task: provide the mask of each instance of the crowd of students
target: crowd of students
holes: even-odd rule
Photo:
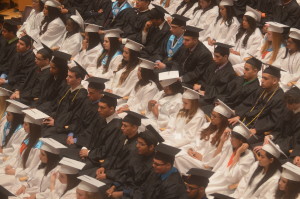
[[[23,23],[16,19],[5,19],[0,17],[0,198],[45,199],[92,199],[115,198],[154,199],[176,199],[187,198],[194,199],[227,198],[250,199],[300,199],[300,20],[300,7],[296,0],[198,0],[135,0],[58,0],[33,0],[31,13]]]

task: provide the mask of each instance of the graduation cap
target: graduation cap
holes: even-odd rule
[[[184,36],[196,37],[197,39],[199,36],[199,32],[203,30],[203,29],[198,28],[196,27],[190,26],[186,26],[186,29],[184,33]]]
[[[279,146],[274,143],[270,140],[269,139],[269,143],[264,145],[263,145],[262,149],[267,152],[274,156],[274,157],[278,159],[282,153],[285,157],[287,157],[285,153],[281,150]]]
[[[220,53],[225,55],[229,55],[230,53],[230,48],[234,47],[232,45],[224,44],[226,43],[217,42],[214,44],[215,46],[214,52],[216,53]]]
[[[9,15],[6,15],[0,14],[0,23],[3,23],[4,22],[4,18]]]
[[[72,56],[71,55],[61,51],[54,51],[53,54],[53,56],[61,59],[69,61],[70,60]]]
[[[106,103],[109,107],[116,107],[117,105],[117,99],[123,98],[119,96],[111,93],[105,92],[103,92],[104,96],[100,99],[100,102]]]
[[[300,168],[297,166],[289,162],[286,163],[282,165],[283,169],[281,176],[282,177],[292,181],[300,182]]]
[[[78,184],[77,188],[83,191],[85,191],[91,193],[96,193],[98,192],[100,187],[105,186],[106,184],[96,179],[86,175],[82,175],[84,176],[79,176],[78,179],[82,181]]]
[[[149,19],[163,19],[165,14],[169,14],[164,8],[158,5],[154,4],[151,4],[155,7],[152,9],[151,9],[148,15]]]
[[[10,103],[6,110],[8,112],[16,113],[19,114],[23,114],[22,110],[25,109],[29,108],[28,106],[22,103],[15,100],[13,100],[7,99],[9,100],[5,100]]]
[[[103,84],[109,80],[107,79],[96,77],[90,77],[87,79],[85,80],[89,82],[89,83],[88,87],[91,88],[99,90],[104,90],[105,88],[105,84]]]
[[[120,38],[121,36],[119,35],[123,33],[123,31],[119,29],[109,29],[111,30],[106,30],[104,31],[105,37],[109,37],[107,38],[113,37]]]
[[[300,40],[300,30],[295,28],[291,28],[290,30],[289,37],[297,40]]]
[[[30,46],[28,45],[32,46],[33,41],[35,41],[33,38],[26,34],[27,35],[22,36],[19,40],[20,40],[24,41],[27,46]]]
[[[46,114],[42,112],[37,109],[29,109],[21,111],[24,112],[26,115],[24,119],[24,122],[26,122],[38,125],[42,125],[42,123],[45,118],[47,118],[51,117]]]
[[[125,45],[125,47],[135,51],[139,52],[145,47],[141,44],[129,39],[127,39],[127,41]]]
[[[139,136],[141,138],[148,144],[146,145],[152,145],[156,146],[159,143],[161,143],[165,141],[161,136],[155,129],[152,125],[147,125],[146,128],[146,130],[140,133]]]
[[[221,6],[233,6],[234,5],[233,0],[221,0],[219,4]]]
[[[140,126],[141,124],[141,119],[146,119],[148,118],[144,116],[135,112],[131,111],[124,111],[128,114],[123,118],[123,122],[127,122],[133,125]]]
[[[81,170],[82,170],[85,165],[85,163],[77,161],[76,160],[64,157],[59,163],[60,163],[60,167],[59,172],[65,174],[76,174]]]
[[[45,50],[51,55],[53,54],[53,50],[51,49],[45,44],[41,42],[42,45]]]
[[[247,5],[246,8],[246,13],[243,15],[249,16],[254,19],[256,20],[254,21],[260,22],[261,20],[261,12],[258,11]]]
[[[183,86],[183,87],[185,90],[183,94],[182,98],[187,99],[193,100],[196,99],[200,99],[200,93],[190,88]]]
[[[238,137],[241,136],[245,139],[248,140],[251,136],[252,134],[248,127],[241,121],[239,120],[238,119],[239,125],[237,125],[232,129],[232,133],[238,136]]]
[[[87,26],[85,28],[85,32],[89,33],[87,32],[93,32],[98,33],[99,29],[103,26],[101,26],[94,24],[86,23]]]
[[[84,79],[86,75],[88,75],[87,71],[80,65],[77,61],[73,60],[75,63],[77,65],[69,69],[71,72],[75,72],[82,80]]]
[[[178,81],[179,76],[179,72],[177,71],[169,71],[165,72],[159,73],[159,80],[162,87],[166,87]]]
[[[15,197],[15,195],[13,194],[1,185],[0,186],[0,198],[3,199],[8,199],[12,196]]]
[[[181,151],[182,150],[165,144],[161,143],[155,147],[155,152],[156,150],[155,156],[154,158],[159,160],[164,161],[164,162],[173,164],[175,159],[175,155]]]
[[[186,26],[186,23],[189,19],[190,21],[190,19],[181,15],[175,14],[172,15],[173,19],[171,23],[172,24],[180,26]]]
[[[75,15],[71,15],[70,18],[76,22],[80,27],[83,31],[84,29],[84,21],[82,17],[78,11],[76,9],[75,11]]]
[[[22,22],[18,20],[12,19],[6,19],[8,20],[4,20],[4,24],[8,24],[12,26],[17,26],[22,25]]]
[[[265,23],[269,25],[268,30],[269,31],[278,33],[282,33],[284,32],[284,28],[288,28],[289,26],[276,22],[267,22]]]
[[[46,6],[55,7],[53,8],[58,8],[62,5],[61,4],[59,1],[55,0],[47,0],[45,4]]]
[[[209,194],[215,198],[213,199],[234,199],[234,198],[223,194],[217,193],[212,193],[214,194]]]
[[[139,65],[139,67],[151,70],[154,70],[155,63],[146,59],[140,58],[139,56],[139,58],[141,61]]]
[[[1,87],[0,88],[0,97],[7,97],[12,95],[13,93],[13,92],[5,88]]]
[[[248,54],[252,57],[245,62],[247,63],[256,68],[257,68],[258,71],[260,71],[262,66],[262,61],[261,61],[255,57],[250,54]]]
[[[44,142],[43,143],[42,147],[40,148],[43,150],[54,154],[58,154],[60,153],[60,149],[67,148],[66,146],[51,138],[40,138],[40,141]]]
[[[215,106],[213,110],[214,111],[222,115],[227,118],[229,118],[233,116],[234,115],[234,111],[228,106],[225,103],[218,99],[219,105]]]
[[[196,185],[200,187],[207,187],[209,180],[209,178],[215,173],[209,170],[206,170],[198,168],[192,168],[187,172],[188,176],[183,177],[184,181],[188,184],[192,185]]]
[[[286,71],[276,66],[269,64],[265,63],[263,64],[270,66],[268,67],[265,69],[264,69],[263,73],[266,73],[278,78],[282,77],[281,76],[281,73],[279,72],[284,71]]]

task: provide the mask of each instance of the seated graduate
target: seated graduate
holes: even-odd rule
[[[32,104],[40,97],[42,92],[41,87],[49,76],[50,76],[50,61],[52,57],[52,50],[45,46],[47,48],[44,48],[38,51],[37,52],[35,56],[35,63],[36,67],[32,68],[31,69],[27,74],[27,76],[25,79],[24,83],[17,89],[15,91],[11,96],[10,98],[13,99],[19,100],[19,101],[28,105]]]
[[[192,18],[193,13],[194,9],[198,6],[197,0],[182,0],[182,1],[176,9],[174,13],[175,14],[177,14],[188,18]]]
[[[235,198],[239,198],[244,199],[253,197],[256,198],[269,198],[272,193],[276,190],[276,186],[280,177],[281,165],[279,158],[281,154],[284,154],[279,147],[271,141],[268,144],[264,145],[262,149],[258,152],[258,161],[253,164],[250,169],[248,173],[241,179],[235,192],[231,196]]]
[[[166,128],[171,118],[176,118],[176,115],[180,109],[182,105],[182,92],[183,90],[181,82],[179,80],[179,75],[178,71],[171,71],[167,72],[159,73],[159,79],[160,83],[163,88],[163,90],[156,94],[153,99],[148,102],[148,108],[146,114],[146,116],[150,119],[150,123],[156,128],[161,130]]]
[[[219,145],[216,153],[218,157],[218,161],[216,163],[213,167],[214,174],[209,178],[210,181],[206,189],[206,194],[210,195],[214,193],[221,193],[228,196],[233,193],[237,185],[243,176],[247,174],[250,168],[255,161],[255,158],[252,151],[249,149],[249,145],[246,140],[250,138],[251,134],[250,130],[240,121],[240,124],[234,127],[231,132],[231,135],[226,136],[227,140],[230,137],[231,144],[224,147],[222,145]]]
[[[184,86],[185,90],[182,96],[183,108],[178,111],[176,118],[171,118],[168,125],[166,129],[161,132],[162,137],[166,140],[165,143],[172,146],[177,147],[182,147],[193,142],[195,138],[203,127],[206,126],[206,118],[204,112],[200,109],[199,104],[199,93]]]
[[[290,27],[296,27],[297,23],[298,25],[300,11],[300,7],[296,0],[290,0],[292,1],[286,0],[281,0],[280,3],[278,3],[272,6],[272,21],[278,22],[286,25]]]
[[[60,7],[60,11],[67,16],[73,15],[78,11],[82,17],[87,8],[90,2],[91,1],[85,0],[76,1],[62,0],[58,0],[62,5]]]
[[[0,144],[1,148],[0,151],[4,157],[10,155],[15,152],[22,143],[25,138],[27,135],[23,127],[24,119],[24,114],[21,109],[27,108],[29,107],[25,105],[14,100],[6,100],[10,103],[9,104],[6,110],[6,116],[1,120],[0,129],[1,134],[0,135]]]
[[[206,197],[206,195],[205,190],[210,180],[209,179],[213,174],[213,172],[211,171],[198,168],[192,168],[186,173],[187,175],[186,177],[184,174],[183,179],[186,186],[186,190],[188,199],[205,199]]]
[[[257,89],[259,89],[260,85],[258,78],[258,73],[261,69],[262,65],[262,62],[254,57],[249,58],[244,65],[244,69],[243,76],[238,76],[233,79],[227,86],[226,95],[222,96],[220,96],[220,99],[230,107],[234,109],[249,97],[250,97],[252,93],[256,92]]]
[[[148,108],[148,103],[159,91],[160,85],[158,82],[157,74],[154,71],[154,69],[155,63],[145,59],[139,58],[141,62],[140,62],[137,74],[139,80],[134,87],[129,96],[128,101],[124,104],[120,104],[116,112],[121,113],[127,110],[130,110],[139,113],[143,115],[146,114],[147,106]]]
[[[134,6],[136,14],[136,19],[134,32],[136,33],[140,33],[143,29],[147,21],[149,21],[149,15],[150,13],[149,6],[151,2],[151,0],[137,0],[139,1],[135,1],[135,6]],[[131,36],[129,36],[129,39],[135,39]],[[136,35],[135,36],[136,38]]]
[[[111,11],[112,5],[112,1],[108,0],[95,0],[93,1],[87,1],[89,2],[87,7],[84,13],[83,14],[83,18],[84,18],[86,23],[92,24],[96,24],[102,26],[103,26],[104,20],[108,18]]]
[[[173,56],[172,60],[164,63],[160,63],[158,66],[159,69],[166,68],[167,70],[174,69],[179,70],[180,75],[182,82],[191,86],[198,82],[199,80],[203,80],[204,74],[208,66],[212,60],[212,56],[208,49],[204,45],[203,43],[198,40],[200,29],[195,27],[190,26],[186,26],[186,30],[184,33],[184,39],[183,44],[177,53]]]
[[[10,90],[14,90],[20,88],[24,82],[27,74],[31,69],[35,67],[35,56],[32,50],[32,40],[27,34],[19,39],[17,44],[16,46],[16,50],[17,54],[15,54],[14,59],[11,63],[10,61],[10,66],[8,71],[4,73],[2,73],[2,78],[0,78],[0,86],[1,86]]]
[[[155,149],[155,155],[153,161],[153,168],[152,172],[148,177],[141,187],[139,192],[136,192],[136,196],[139,196],[139,198],[152,199],[157,199],[162,198],[166,199],[179,198],[186,198],[186,189],[183,181],[177,169],[173,166],[176,154],[180,151],[180,149],[172,147],[168,145],[160,143]]]
[[[87,92],[80,83],[85,78],[86,72],[77,62],[77,66],[73,67],[68,70],[68,75],[66,79],[67,81],[68,87],[64,94],[57,103],[52,109],[51,117],[47,118],[44,122],[45,127],[42,132],[43,137],[51,137],[60,142],[65,143],[67,136],[67,132],[65,126],[69,124],[74,118],[76,114],[81,108],[87,96]]]
[[[243,103],[236,107],[235,112],[237,116],[229,120],[230,123],[235,123],[238,119],[244,122],[250,130],[252,134],[256,134],[256,138],[253,136],[248,140],[250,145],[264,141],[265,132],[274,131],[280,128],[281,121],[281,117],[283,113],[284,107],[283,100],[284,94],[283,90],[279,87],[280,75],[280,69],[271,65],[263,71],[262,76],[261,89],[259,89],[254,93],[246,100]]]
[[[2,87],[0,87],[0,124],[1,126],[6,115],[6,109],[9,104],[6,100],[11,96],[13,92]]]
[[[102,194],[100,193],[99,189],[104,186],[106,184],[96,179],[86,175],[82,175],[84,176],[79,176],[78,179],[82,181],[78,184],[76,191],[76,199],[102,199],[107,198]]]
[[[5,44],[5,40],[2,34],[2,30],[4,22],[4,19],[7,15],[0,14],[0,30],[1,28],[0,35],[0,51]]]
[[[159,5],[165,9],[168,10],[166,11],[172,15],[173,14],[175,14],[176,9],[179,5],[181,3],[180,1],[172,0],[154,0],[152,5],[154,6],[155,5]]]
[[[90,77],[85,81],[89,82],[87,90],[88,94],[88,99],[84,100],[83,104],[81,106],[80,110],[76,112],[70,124],[64,127],[68,132],[68,136],[65,142],[68,147],[72,147],[81,148],[82,146],[86,146],[90,142],[91,136],[87,130],[92,123],[98,118],[98,104],[100,100],[103,96],[103,91],[105,88],[105,82],[109,80],[105,79],[94,77]]]
[[[201,129],[201,133],[199,133],[195,139],[195,141],[189,144],[182,147],[182,151],[176,156],[175,161],[175,166],[179,169],[180,173],[185,173],[191,168],[198,168],[207,169],[214,166],[215,162],[214,158],[217,149],[219,145],[224,145],[221,139],[223,134],[228,131],[228,119],[233,115],[233,111],[228,106],[221,102],[213,110],[211,114],[211,122],[207,128]]]
[[[136,151],[131,156],[127,165],[123,168],[119,178],[114,181],[111,186],[106,192],[109,197],[115,198],[119,197],[128,198],[132,198],[141,185],[144,183],[148,176],[151,172],[152,168],[154,154],[154,150],[158,143],[165,141],[154,128],[150,125],[146,127],[146,130],[138,134],[136,145]]]

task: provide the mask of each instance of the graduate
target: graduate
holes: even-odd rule
[[[156,94],[153,99],[148,102],[148,107],[146,115],[150,120],[150,124],[156,128],[162,130],[166,128],[171,118],[176,118],[176,115],[181,108],[182,104],[182,87],[181,83],[178,79],[179,75],[178,71],[171,71],[167,72],[159,73],[159,79],[160,83],[163,88],[163,90]]]
[[[181,2],[180,1],[172,0],[154,0],[152,5],[155,6],[153,5],[158,5],[162,7],[169,13],[171,14],[169,15],[175,14],[176,9],[180,4]]]
[[[82,175],[84,176],[79,176],[78,179],[82,181],[78,184],[76,191],[76,198],[79,199],[103,199],[106,197],[102,195],[104,194],[99,193],[99,188],[105,186],[105,183],[101,182],[96,179],[86,175]]]
[[[221,142],[221,138],[225,130],[227,133],[229,126],[228,119],[232,116],[234,112],[225,104],[220,101],[218,105],[214,108],[211,114],[211,123],[200,132],[197,136],[193,142],[183,147],[181,152],[176,156],[175,161],[175,166],[179,169],[180,173],[185,173],[191,168],[198,168],[207,169],[214,166],[214,165],[218,159],[214,159],[218,146]]]
[[[6,100],[11,96],[13,92],[4,88],[0,87],[0,125],[2,125],[2,121],[5,119],[2,119],[6,117],[4,117],[6,114],[6,109],[9,103]]]
[[[239,182],[243,176],[247,174],[250,168],[255,161],[253,153],[249,148],[249,144],[247,142],[251,135],[250,130],[240,121],[239,124],[233,128],[230,136],[227,137],[227,139],[230,137],[231,144],[224,147],[219,144],[217,151],[217,155],[219,159],[217,163],[213,167],[214,174],[209,178],[209,183],[205,191],[207,195],[211,195],[213,193],[221,193],[228,196],[234,192],[235,187]]]
[[[135,1],[135,6],[134,6],[136,14],[135,27],[135,32],[136,34],[140,33],[143,29],[147,21],[149,21],[149,17],[148,16],[150,12],[149,7],[151,1],[149,0],[137,0],[139,1]],[[135,39],[131,37],[133,36],[129,36],[129,39],[133,39],[133,40]],[[135,36],[136,38],[136,35]]]
[[[83,15],[83,19],[84,18],[86,23],[95,24],[103,26],[104,20],[107,19],[111,11],[112,5],[112,1],[108,0],[94,0],[96,1],[89,2],[87,7]]]
[[[286,0],[281,0],[280,3],[274,5],[272,11],[273,11],[272,16],[273,21],[281,23],[286,25],[290,27],[296,27],[296,26],[298,23],[298,19],[300,12],[300,7],[298,3],[294,0],[290,1]]]
[[[300,152],[299,154],[300,150],[300,145],[297,145],[297,147],[296,145],[290,154],[289,158],[292,163],[297,166],[300,167]]]
[[[148,104],[148,103],[159,91],[160,85],[159,85],[157,80],[157,76],[154,72],[154,69],[155,63],[145,59],[141,58],[139,58],[141,62],[140,62],[137,74],[139,80],[134,87],[129,96],[128,101],[124,104],[119,105],[118,109],[117,107],[117,113],[121,113],[127,110],[130,110],[141,114],[145,114],[147,110]]]
[[[198,5],[197,0],[183,0],[176,9],[174,14],[177,14],[188,18],[192,18],[193,11]]]
[[[200,99],[199,93],[184,86],[185,90],[182,96],[183,108],[178,111],[176,118],[171,118],[169,122],[168,127],[161,133],[162,137],[166,140],[166,144],[176,147],[182,147],[193,142],[195,137],[197,137],[198,132],[206,125],[206,118],[204,112],[199,108],[199,104],[198,100]]]
[[[271,141],[268,144],[264,145],[262,149],[259,152],[258,157],[258,161],[253,164],[250,168],[249,172],[241,179],[236,190],[231,196],[235,198],[245,199],[248,198],[261,198],[259,199],[269,198],[276,189],[276,186],[280,177],[281,165],[279,161],[280,154],[284,154],[279,147]]]

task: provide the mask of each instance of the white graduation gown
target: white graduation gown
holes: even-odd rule
[[[181,1],[179,0],[170,0],[170,2],[169,7],[165,7],[165,2],[162,2],[162,4],[160,4],[161,0],[154,0],[153,3],[154,4],[162,6],[167,12],[171,15],[175,13],[178,6],[180,5]]]
[[[189,10],[185,12],[183,16],[188,18],[191,19],[192,19],[193,15],[193,12],[196,7],[198,7],[198,3],[197,2],[195,3],[194,4]],[[182,14],[186,7],[186,5],[180,9],[176,12],[176,14],[181,15],[182,15]]]
[[[59,51],[65,52],[69,54],[73,57],[78,54],[78,53],[82,47],[82,41],[83,39],[80,32],[76,33],[69,37],[66,37],[67,33],[67,31],[64,35],[60,45],[59,46]]]
[[[176,118],[171,118],[172,121],[169,122],[167,129],[161,132],[161,136],[165,139],[165,143],[172,146],[177,147],[177,148],[182,147],[193,142],[203,127],[206,123],[206,118],[204,113],[199,107],[196,113],[192,119],[187,123],[186,122],[187,118],[185,117],[178,116],[178,114]]]
[[[39,37],[41,23],[44,18],[44,16],[43,12],[41,12],[37,13],[34,9],[32,9],[29,15],[26,20],[20,28],[17,33],[17,36],[20,38],[24,30],[26,33],[27,34],[33,38],[36,39]]]
[[[249,185],[250,178],[251,178],[255,170],[258,166],[258,161],[251,166],[251,167],[249,171],[240,181],[238,186],[236,190],[231,196],[235,198],[244,199],[250,199],[248,198],[255,199],[269,199],[272,194],[273,193],[274,193],[277,188],[279,177],[280,179],[280,171],[278,171],[263,184],[253,193],[252,192],[252,191],[256,186],[259,181],[263,176],[262,173],[257,176],[253,181],[251,185]]]

